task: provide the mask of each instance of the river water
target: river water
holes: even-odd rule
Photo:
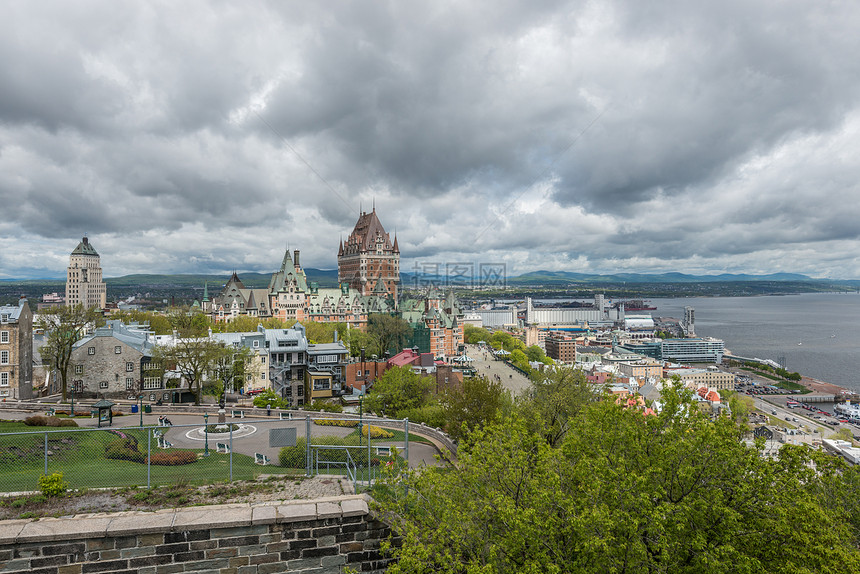
[[[695,327],[697,336],[710,336],[724,340],[727,348],[737,355],[773,360],[784,363],[787,369],[860,392],[860,294],[818,293],[780,296],[651,299],[651,305],[658,308],[650,313],[656,317],[670,317],[683,318],[685,305],[695,308]]]

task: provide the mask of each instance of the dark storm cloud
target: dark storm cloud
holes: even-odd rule
[[[82,233],[89,232],[113,275],[145,271],[271,269],[279,265],[286,243],[302,250],[305,266],[332,267],[338,236],[348,234],[358,214],[374,201],[388,231],[397,231],[406,269],[416,259],[453,260],[505,259],[515,270],[556,269],[716,272],[728,268],[860,277],[857,249],[860,214],[860,72],[860,9],[849,3],[767,2],[466,2],[402,3],[210,2],[116,4],[93,2],[12,3],[0,24],[0,199],[7,209],[0,239],[17,242],[18,250],[0,252],[0,269],[41,268],[30,260],[49,255],[58,273]]]

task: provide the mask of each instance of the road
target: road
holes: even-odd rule
[[[813,434],[814,438],[827,438],[841,428],[847,428],[852,435],[860,435],[860,429],[850,424],[842,423],[834,425],[826,424],[822,421],[836,421],[835,417],[826,417],[822,415],[821,422],[812,417],[816,414],[801,407],[791,408],[786,407],[786,401],[797,397],[789,395],[768,395],[766,396],[754,396],[755,407],[766,414],[785,421],[798,428],[806,427]]]

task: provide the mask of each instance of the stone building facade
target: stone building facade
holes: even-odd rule
[[[73,306],[81,304],[86,308],[96,307],[103,310],[106,305],[106,286],[103,280],[100,262],[100,256],[89,242],[87,237],[83,237],[81,241],[71,254],[67,274],[65,301],[67,306]]]
[[[134,325],[128,326],[114,319],[77,342],[72,352],[69,378],[77,396],[91,398],[101,397],[110,398],[133,398],[142,393],[147,396],[151,393],[160,399],[163,384],[161,375],[150,367],[154,344],[148,333]],[[154,375],[148,376],[151,371]]]
[[[33,339],[32,335],[33,317],[26,299],[20,299],[18,306],[0,306],[0,400],[15,399],[28,399],[33,397]]]

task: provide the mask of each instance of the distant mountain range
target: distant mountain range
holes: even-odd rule
[[[180,274],[172,275],[150,274],[135,274],[119,277],[111,277],[105,278],[105,283],[110,286],[123,287],[141,286],[178,287],[196,287],[203,288],[204,284],[208,283],[210,289],[218,289],[226,283],[231,275],[217,274]],[[337,287],[337,270],[323,270],[311,268],[304,268],[309,282],[317,281],[321,287]],[[272,273],[262,273],[246,272],[237,274],[245,286],[251,288],[263,288],[267,287],[271,278]],[[6,279],[0,280],[0,283],[27,285],[65,285],[65,278],[45,278],[24,280]]]
[[[717,275],[692,275],[676,272],[656,274],[634,273],[622,273],[606,275],[558,271],[539,270],[496,280],[498,284],[513,286],[556,286],[574,283],[607,284],[671,284],[745,282],[821,282],[860,286],[860,280],[815,279],[803,274],[791,273],[776,273],[764,275],[722,273]],[[122,287],[145,286],[202,288],[206,283],[216,292],[229,279],[229,275],[194,274],[161,275],[157,274],[136,274],[120,277],[105,278],[105,282],[111,286]],[[407,273],[401,274],[401,285],[407,288],[413,286],[417,287],[433,284],[445,286],[452,285],[479,287],[480,278],[450,277],[442,275]],[[336,269],[326,269],[304,268],[309,282],[317,282],[322,287],[336,287],[338,274]],[[258,288],[267,288],[272,273],[245,272],[237,274],[247,287]],[[39,285],[65,285],[65,279],[42,279],[20,280],[2,279],[0,284]]]
[[[793,281],[813,281],[817,280],[804,275],[792,273],[777,273],[765,275],[737,274],[724,273],[717,275],[691,275],[674,272],[658,274],[624,273],[608,275],[598,275],[559,271],[534,271],[507,279],[511,283],[521,284],[573,282],[634,283],[684,283],[758,281],[778,281],[782,282]]]

